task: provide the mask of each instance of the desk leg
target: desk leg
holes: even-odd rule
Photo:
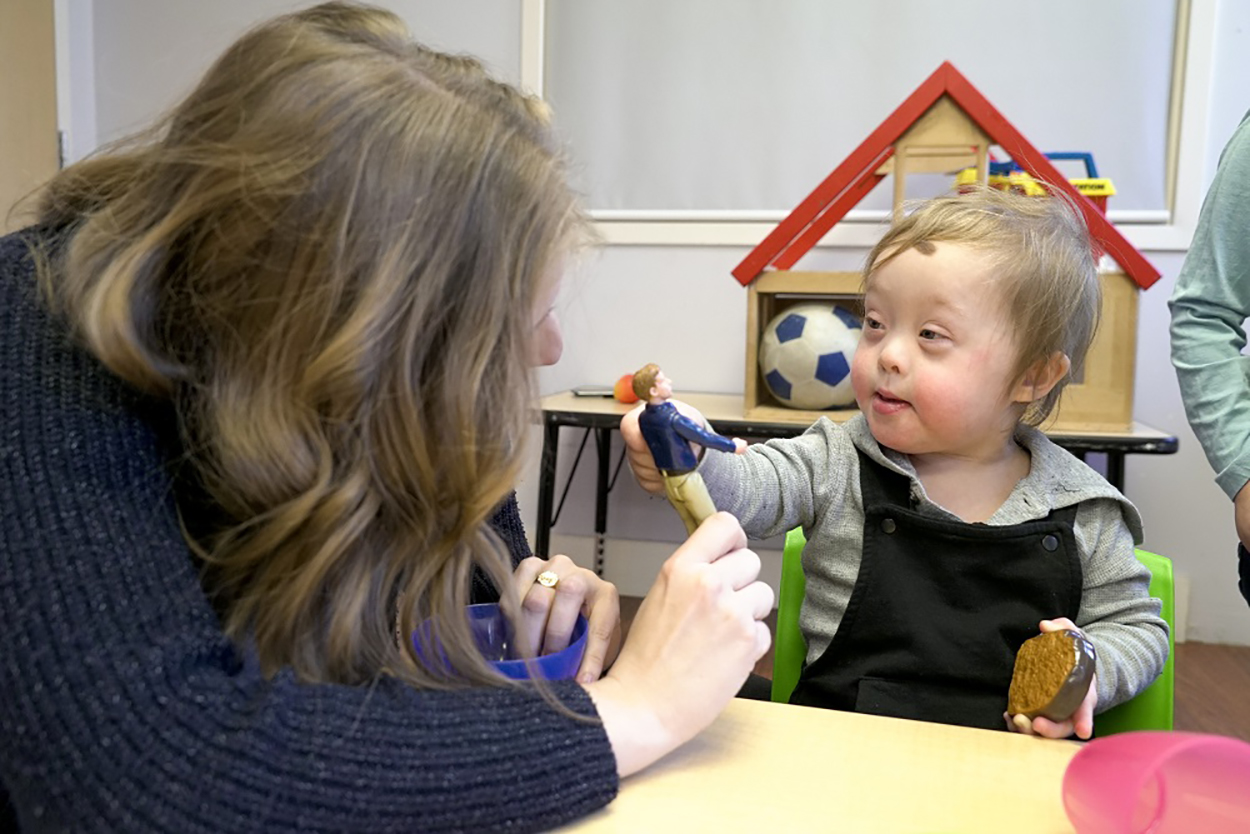
[[[1117,451],[1106,451],[1107,470],[1106,478],[1116,489],[1123,492],[1124,484],[1124,453]]]
[[[551,420],[545,420],[543,445],[541,457],[538,505],[538,514],[535,533],[535,555],[545,559],[549,557],[550,530],[552,523],[553,502],[556,474],[556,468],[559,437],[559,425]]]
[[[595,549],[594,570],[599,577],[603,576],[609,482],[611,437],[611,428],[599,428],[595,429],[598,458],[596,496],[595,537],[594,545]]]

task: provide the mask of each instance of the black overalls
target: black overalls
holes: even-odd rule
[[[1006,729],[1003,716],[1016,652],[1023,641],[1039,633],[1039,620],[1065,616],[1075,621],[1081,600],[1082,574],[1073,531],[1075,506],[1052,511],[1046,519],[1007,526],[987,526],[925,516],[911,509],[910,479],[876,463],[860,452],[860,481],[865,511],[863,556],[846,611],[830,645],[815,662],[805,665],[791,699],[791,703],[994,729]]]

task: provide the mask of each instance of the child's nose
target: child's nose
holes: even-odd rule
[[[891,373],[898,373],[902,371],[905,361],[905,351],[896,339],[887,337],[881,348],[879,356],[879,364],[882,370]]]

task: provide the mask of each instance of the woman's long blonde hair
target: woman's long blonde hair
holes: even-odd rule
[[[529,358],[534,312],[582,222],[541,104],[488,77],[473,59],[443,55],[414,44],[397,16],[371,7],[332,3],[275,19],[247,33],[214,64],[197,88],[152,131],[62,172],[42,196],[40,220],[70,235],[40,270],[50,297],[105,366],[132,385],[174,401],[192,480],[214,515],[194,518],[182,507],[189,539],[206,562],[205,581],[233,638],[254,641],[267,674],[287,664],[304,680],[362,683],[389,672],[424,687],[498,680],[475,651],[463,614],[474,564],[506,588],[509,558],[486,521],[515,483],[531,402]],[[437,662],[423,663],[403,639],[430,616],[456,675]]]

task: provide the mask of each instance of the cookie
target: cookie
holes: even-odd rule
[[[1039,715],[1054,721],[1069,719],[1086,696],[1095,671],[1095,652],[1091,643],[1078,631],[1062,630],[1043,634],[1025,641],[1017,653],[1008,696],[1008,714],[1023,715],[1031,719]]]

